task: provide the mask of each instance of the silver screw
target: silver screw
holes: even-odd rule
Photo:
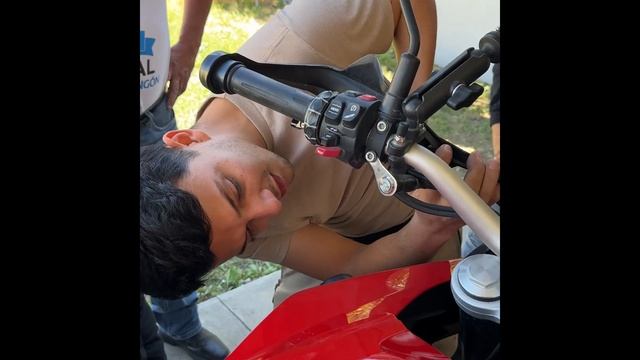
[[[387,126],[386,122],[382,121],[381,121],[377,123],[376,127],[378,131],[382,132],[386,131],[387,127]]]
[[[376,156],[374,152],[370,151],[369,151],[365,154],[365,158],[368,162],[372,162],[376,160]]]
[[[394,141],[401,145],[404,144],[405,138],[401,136],[397,135],[394,135]]]
[[[382,193],[386,194],[390,193],[392,186],[392,185],[388,177],[387,178],[386,176],[382,178],[380,183],[379,184],[379,188]]]

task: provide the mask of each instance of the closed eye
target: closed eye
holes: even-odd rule
[[[233,207],[239,217],[241,217],[240,207],[239,206],[242,194],[241,190],[242,190],[238,183],[229,178],[224,177],[224,181],[219,181],[219,180],[215,182],[219,190],[229,203],[231,207]]]
[[[227,178],[229,182],[231,182],[234,188],[235,192],[237,196],[238,203],[240,203],[243,197],[244,193],[243,188],[237,180],[233,178]]]

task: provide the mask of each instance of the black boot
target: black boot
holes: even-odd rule
[[[176,340],[159,328],[159,333],[164,342],[174,346],[179,347],[185,351],[195,360],[220,360],[225,359],[229,352],[228,348],[213,333],[203,328],[200,332],[191,338],[184,340]]]

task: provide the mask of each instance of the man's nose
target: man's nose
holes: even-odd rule
[[[252,204],[250,211],[251,211],[248,226],[254,236],[258,235],[265,231],[268,225],[269,219],[277,214],[281,211],[282,206],[281,202],[277,199],[271,191],[265,189],[260,192]]]
[[[251,218],[255,219],[266,218],[273,216],[277,214],[281,211],[282,205],[280,201],[271,191],[267,189],[262,189],[259,193],[257,197],[251,207]]]

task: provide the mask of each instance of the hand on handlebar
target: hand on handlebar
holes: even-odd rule
[[[465,176],[465,181],[470,188],[480,195],[481,198],[490,205],[498,201],[500,197],[499,185],[498,181],[500,170],[500,165],[499,160],[493,159],[488,161],[484,161],[478,152],[471,153],[467,160],[467,172]],[[423,201],[434,204],[449,206],[449,204],[437,191],[429,189],[419,189],[409,193],[413,196]],[[436,154],[444,161],[448,164],[451,162],[453,154],[452,149],[449,145],[443,144],[436,150]]]
[[[493,159],[486,161],[483,160],[478,152],[474,152],[469,157],[467,161],[467,166],[468,170],[465,176],[465,181],[469,186],[473,190],[480,195],[481,198],[490,205],[492,205],[500,199],[500,185],[498,182],[500,171],[500,163],[498,159]]]
[[[467,172],[465,176],[465,183],[489,205],[499,200],[500,195],[499,182],[500,164],[498,160],[484,161],[478,153],[474,152],[467,158]],[[414,234],[419,234],[420,238],[424,240],[422,248],[427,254],[432,254],[458,230],[465,223],[459,218],[451,218],[436,216],[416,211],[410,223]],[[428,189],[418,189],[409,194],[415,198],[428,203],[446,206],[450,206],[449,202],[436,190]],[[453,156],[452,148],[448,144],[443,144],[436,150],[436,154],[449,165]]]

